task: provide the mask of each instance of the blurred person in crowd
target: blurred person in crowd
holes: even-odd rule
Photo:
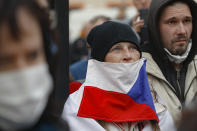
[[[137,13],[134,17],[130,18],[125,18],[120,20],[116,20],[122,23],[128,24],[132,26],[135,31],[137,32],[140,37],[141,41],[140,45],[142,45],[148,43],[148,36],[147,25],[148,11],[149,5],[150,7],[151,0],[132,0],[133,4],[137,11]],[[125,16],[125,12],[126,8],[127,7],[124,6],[120,7],[119,15],[118,17],[122,16],[123,17]]]
[[[53,111],[53,100],[52,100],[54,89],[54,77],[55,71],[52,65],[53,64],[51,61],[52,53],[50,49],[50,39],[48,34],[50,33],[48,16],[44,10],[37,4],[35,0],[0,0],[0,70],[0,130],[5,130],[9,131],[22,130],[34,131],[39,130],[64,131],[68,129],[67,124],[61,118],[57,118]]]
[[[122,20],[123,22],[126,18],[126,12],[127,6],[125,5],[125,1],[121,1],[121,4],[117,7],[118,9],[118,14],[116,18],[117,20],[121,22]]]
[[[83,82],[86,76],[87,66],[88,61],[90,54],[90,47],[87,43],[86,41],[86,37],[91,29],[97,25],[101,24],[106,21],[110,20],[110,18],[102,15],[100,15],[93,18],[87,23],[86,24],[84,28],[81,33],[81,37],[79,41],[78,42],[71,45],[70,56],[72,60],[72,57],[75,57],[76,52],[84,51],[84,58],[80,60],[79,60],[71,65],[70,66],[70,72],[73,79],[73,80]],[[83,48],[85,50],[82,50],[80,49]],[[80,46],[81,48],[78,48]],[[86,57],[85,55],[86,53]]]
[[[148,36],[147,25],[148,9],[150,5],[151,1],[152,0],[133,0],[133,3],[137,10],[137,14],[130,22],[130,24],[139,35],[141,39],[141,45],[144,44],[146,44],[148,41]]]
[[[176,131],[196,131],[197,127],[196,120],[197,122],[197,104],[195,101],[191,106],[186,108],[186,109],[183,110],[183,114],[181,119],[178,125],[179,125],[178,128],[178,130]]]
[[[172,116],[175,123],[180,120],[182,108],[192,103],[192,101],[196,99],[197,91],[197,66],[196,68],[197,63],[196,59],[197,47],[196,43],[197,41],[196,37],[197,17],[196,15],[197,9],[196,3],[192,0],[163,0],[165,1],[152,0],[149,10],[148,23],[148,27],[149,37],[150,42],[142,47],[143,55],[147,60],[147,71],[148,75],[149,83],[151,87],[161,98],[165,103],[167,108]]]
[[[96,16],[89,21],[85,23],[80,33],[79,39],[78,37],[74,42],[70,44],[70,64],[72,64],[88,57],[88,51],[86,43],[86,37],[90,30],[95,26],[99,24],[101,24],[105,21],[110,20],[110,18],[102,15],[98,15],[100,16]]]
[[[93,17],[90,21],[91,25],[91,29],[90,27],[89,30],[87,34],[88,36],[88,34],[93,27],[94,29],[94,27],[103,23],[107,21],[111,20],[111,18],[107,16],[101,15],[100,15]]]
[[[146,60],[141,57],[141,52],[139,48],[140,41],[139,40],[137,34],[129,25],[111,21],[107,21],[102,24],[95,27],[91,30],[87,38],[87,40],[91,47],[91,58],[88,62],[88,66],[86,79],[80,89],[71,94],[65,104],[63,115],[63,118],[68,121],[71,131],[81,130],[92,131],[102,131],[106,130],[111,131],[120,131],[125,130],[134,131],[150,131],[163,129],[174,130],[172,119],[167,110],[163,110],[159,104],[160,103],[155,102],[156,106],[156,111],[149,86],[145,69]],[[158,118],[155,112],[159,113],[160,124],[158,127]]]
[[[88,54],[88,50],[86,46],[86,41],[85,37],[81,36],[74,41],[74,42],[69,45],[69,58],[70,58],[69,62],[70,60],[69,64],[71,65],[77,62],[78,61],[82,60],[83,59],[87,58]],[[86,26],[86,24],[84,28],[84,29],[83,28],[82,30],[82,32],[84,32],[83,30],[84,30],[85,30]]]

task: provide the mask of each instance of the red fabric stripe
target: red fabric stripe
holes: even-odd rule
[[[71,94],[78,90],[82,84],[80,82],[74,81],[70,83],[69,84],[69,94]]]
[[[80,107],[78,111],[78,116],[88,118],[92,118],[97,120],[101,120],[115,122],[130,122],[148,120],[158,120],[156,113],[152,110],[152,108],[144,104],[139,104],[137,103],[126,94],[124,94],[116,92],[103,90],[95,87],[87,86],[84,89],[83,97],[81,103]]]

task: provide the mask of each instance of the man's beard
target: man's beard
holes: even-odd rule
[[[188,56],[192,46],[192,40],[190,41],[189,42],[186,48],[186,49],[182,55],[174,55],[166,48],[164,48],[165,51],[170,61],[174,63],[179,64],[183,62]]]
[[[186,47],[180,47],[177,49],[178,48],[173,48],[170,50],[169,51],[174,55],[180,55],[184,54],[187,49],[188,43],[189,43],[189,39],[184,35],[179,35],[178,37],[174,38],[171,42],[172,45],[177,42],[180,41],[184,41],[187,43],[184,45],[182,45]]]

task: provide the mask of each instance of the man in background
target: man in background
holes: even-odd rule
[[[152,91],[159,95],[166,105],[166,107],[163,107],[168,109],[174,120],[176,124],[180,119],[182,111],[182,108],[190,104],[195,100],[197,93],[197,59],[196,55],[197,51],[196,26],[197,16],[195,15],[197,7],[195,2],[192,0],[166,0],[164,1],[152,0],[149,10],[148,23],[149,43],[142,46],[143,53],[143,57],[147,58],[147,70],[150,87],[152,88]]]

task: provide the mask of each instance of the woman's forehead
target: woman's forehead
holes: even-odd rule
[[[117,43],[113,46],[125,46],[123,45],[127,46],[131,46],[136,47],[136,44],[129,42],[121,42]]]

